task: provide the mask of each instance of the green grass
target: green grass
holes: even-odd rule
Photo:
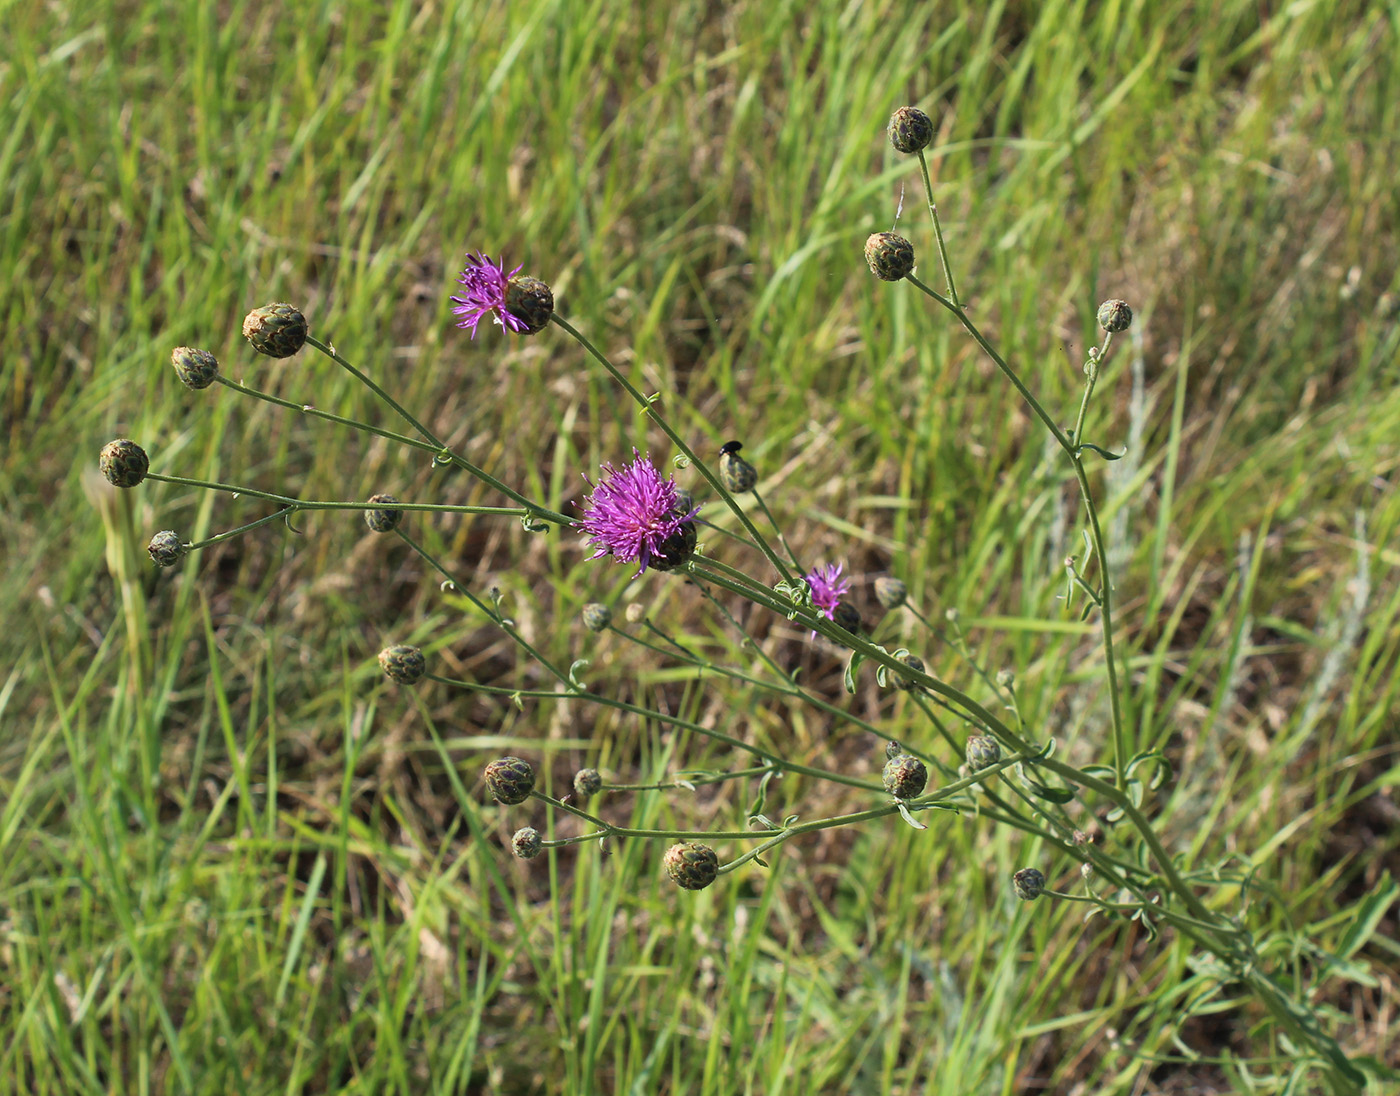
[[[499,505],[498,495],[411,452],[220,390],[186,392],[168,367],[172,346],[208,346],[231,376],[303,404],[397,428],[379,404],[319,355],[258,360],[238,333],[249,307],[290,299],[333,344],[479,465],[554,507],[584,494],[580,473],[641,448],[672,456],[628,399],[557,330],[527,340],[453,329],[447,299],[464,250],[480,248],[551,282],[562,313],[609,353],[703,455],[738,437],[803,560],[847,560],[869,620],[879,617],[866,577],[895,572],[933,620],[954,607],[982,666],[1015,668],[1022,714],[1077,762],[1108,761],[1108,707],[1095,633],[1062,605],[1064,554],[1082,549],[1069,472],[971,340],[908,286],[876,283],[860,259],[865,235],[898,222],[939,286],[917,171],[883,140],[890,110],[913,101],[941,127],[930,165],[960,287],[972,313],[1059,421],[1072,422],[1096,303],[1126,297],[1139,323],[1117,342],[1090,414],[1090,439],[1131,454],[1095,480],[1120,559],[1115,580],[1133,745],[1166,750],[1173,774],[1147,801],[1170,849],[1198,868],[1230,859],[1256,886],[1212,891],[1214,908],[1242,916],[1347,1050],[1400,1066],[1388,997],[1400,963],[1394,910],[1362,916],[1400,863],[1393,819],[1399,635],[1395,270],[1399,15],[1367,4],[1184,4],[613,3],[202,5],[134,2],[12,7],[0,51],[0,424],[0,554],[0,1092],[1108,1093],[1281,1091],[1290,1048],[1237,986],[1218,986],[1182,940],[1050,902],[1017,904],[1006,881],[1028,862],[1069,888],[1071,858],[972,814],[824,832],[692,895],[669,886],[654,842],[566,847],[526,865],[504,847],[516,826],[574,834],[571,819],[486,802],[480,767],[505,752],[529,757],[557,792],[584,763],[626,782],[744,763],[700,738],[604,710],[384,684],[373,657],[386,642],[421,643],[444,675],[541,688],[540,670],[399,544],[366,535],[357,514],[300,514],[155,573],[142,548],[157,528],[197,539],[266,514],[256,503],[154,482],[118,495],[96,478],[96,452],[112,436],[138,439],[160,472],[324,499],[400,498]],[[586,559],[573,535],[528,535],[513,520],[415,519],[415,533],[559,663],[586,657],[589,686],[864,776],[879,769],[880,743],[820,712],[711,681],[576,622],[586,601],[632,604],[691,649],[759,673],[727,624],[685,584]],[[786,622],[730,607],[808,690],[912,741],[929,736],[909,698],[841,687],[842,663]],[[741,827],[752,787],[605,797],[599,811],[636,827]],[[965,662],[902,614],[876,634],[986,700]],[[859,793],[790,776],[770,788],[769,817],[857,809]],[[1082,823],[1117,853],[1116,830],[1085,812]]]

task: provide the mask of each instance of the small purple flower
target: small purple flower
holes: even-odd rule
[[[815,568],[805,576],[810,589],[814,606],[828,619],[834,619],[834,611],[841,598],[850,588],[849,581],[841,578],[843,564],[828,564]]]
[[[519,265],[507,275],[503,262],[497,264],[481,252],[467,254],[466,265],[458,280],[465,288],[465,297],[452,296],[454,314],[460,316],[458,328],[470,328],[474,339],[478,323],[488,314],[493,314],[497,323],[513,332],[528,331],[528,324],[505,308],[506,293],[511,279],[521,270]]]
[[[639,576],[650,566],[669,557],[662,543],[682,532],[698,511],[698,506],[686,510],[678,507],[678,489],[673,478],[663,479],[649,458],[634,448],[634,461],[618,470],[609,462],[602,465],[603,477],[595,487],[585,474],[585,478],[594,491],[585,501],[587,513],[574,527],[591,537],[589,543],[598,549],[590,560],[610,554],[620,561],[640,563]]]

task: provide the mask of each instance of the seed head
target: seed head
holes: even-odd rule
[[[913,271],[915,264],[915,254],[911,243],[903,237],[891,232],[879,232],[868,237],[865,247],[865,258],[872,273],[881,280],[892,281],[901,280]]]
[[[918,108],[907,106],[896,109],[890,119],[887,132],[892,146],[901,153],[913,154],[927,147],[932,141],[934,134],[934,127],[928,115]]]
[[[500,803],[510,805],[522,803],[528,798],[535,785],[535,774],[529,763],[517,757],[506,757],[489,763],[485,769],[485,779],[488,791]]]
[[[607,605],[595,602],[586,604],[581,611],[581,617],[586,627],[591,631],[598,633],[608,629],[613,614]]]
[[[905,800],[914,798],[922,793],[927,783],[927,770],[922,761],[910,755],[902,754],[887,761],[883,771],[883,782],[886,790],[898,799]]]
[[[1042,872],[1035,868],[1023,868],[1013,874],[1013,888],[1017,897],[1024,901],[1031,901],[1039,897],[1045,889],[1046,879]]]
[[[927,671],[923,660],[911,654],[897,655],[897,660],[916,672],[923,673]],[[906,690],[922,691],[923,686],[903,675],[893,675],[896,688]]]
[[[983,735],[973,735],[968,738],[965,748],[965,759],[971,772],[977,772],[995,765],[1001,760],[1001,746],[994,737]]]
[[[426,672],[426,661],[420,649],[414,646],[401,644],[387,647],[379,653],[378,660],[383,672],[393,681],[401,685],[410,686],[422,679]]]
[[[573,782],[574,793],[581,799],[589,799],[596,795],[602,790],[603,782],[601,775],[596,769],[586,768],[576,772]]]
[[[898,579],[890,576],[882,576],[876,579],[874,586],[877,601],[887,610],[891,611],[905,604],[907,600],[907,588],[905,583]]]
[[[201,390],[210,386],[218,376],[219,364],[215,356],[207,350],[185,347],[177,347],[172,352],[172,364],[179,379],[184,385],[193,390]]]
[[[512,850],[517,857],[527,860],[537,857],[543,849],[542,840],[538,832],[534,828],[526,827],[516,831],[512,838]]]
[[[720,449],[719,471],[721,482],[731,494],[740,494],[752,490],[757,480],[757,472],[754,466],[738,455],[743,443],[736,440],[727,443]]]
[[[368,501],[370,508],[365,510],[364,515],[365,522],[370,530],[377,533],[388,533],[397,528],[403,519],[404,510],[388,508],[399,500],[391,494],[374,494]]]
[[[279,302],[266,305],[249,313],[243,323],[242,332],[257,352],[275,358],[285,358],[296,354],[304,345],[307,335],[307,323],[303,314],[291,304]]]
[[[1101,304],[1097,311],[1097,320],[1101,328],[1107,333],[1116,333],[1126,330],[1131,326],[1133,319],[1133,314],[1131,309],[1125,301],[1118,299],[1111,299]]]
[[[144,450],[134,442],[126,439],[119,439],[107,443],[100,452],[99,466],[104,477],[112,484],[120,488],[131,488],[137,486],[147,475],[149,468],[149,459]]]
[[[708,846],[693,842],[681,842],[669,848],[664,857],[665,869],[672,880],[682,888],[690,890],[699,890],[709,886],[717,878],[719,864],[717,854]]]
[[[174,531],[166,530],[155,533],[148,544],[148,552],[153,562],[159,567],[166,568],[174,566],[187,552],[188,548]]]
[[[535,334],[548,326],[554,309],[554,300],[551,288],[541,280],[526,276],[511,277],[507,284],[503,302],[504,310],[520,320],[523,325],[520,333]]]

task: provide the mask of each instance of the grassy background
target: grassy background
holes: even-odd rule
[[[1215,904],[1247,918],[1350,1051],[1395,1060],[1395,916],[1366,944],[1348,937],[1356,906],[1396,866],[1397,468],[1397,21],[1375,4],[1040,4],[761,2],[204,5],[133,2],[10,7],[0,72],[3,489],[0,683],[0,1090],[37,1092],[1269,1092],[1281,1044],[1250,1004],[1219,993],[1179,941],[1008,895],[1009,871],[1031,862],[1068,886],[1072,861],[971,816],[829,834],[690,896],[659,876],[660,845],[570,848],[524,865],[501,846],[544,811],[486,804],[477,774],[491,756],[523,753],[559,788],[585,762],[624,782],[736,759],[661,728],[569,705],[513,707],[434,685],[409,692],[384,684],[372,657],[385,642],[420,642],[447,674],[529,688],[541,674],[399,544],[367,536],[357,515],[319,514],[259,531],[156,574],[142,548],[156,528],[195,539],[263,515],[256,504],[155,483],[118,495],[94,476],[98,448],[116,435],[140,440],[158,471],[322,498],[499,502],[490,492],[381,442],[214,390],[185,392],[167,364],[173,345],[208,346],[230,375],[298,402],[391,425],[386,412],[323,358],[256,359],[238,333],[249,307],[283,298],[471,459],[554,506],[581,495],[580,473],[638,446],[671,455],[619,392],[558,332],[527,340],[455,331],[446,301],[466,248],[503,255],[553,284],[560,309],[631,373],[702,453],[737,436],[803,559],[846,560],[868,620],[878,619],[868,579],[893,571],[930,616],[956,607],[984,666],[1016,668],[1023,714],[1082,761],[1103,756],[1107,704],[1094,640],[1055,599],[1079,535],[1067,473],[972,343],[907,287],[875,283],[859,258],[864,236],[901,218],[937,285],[916,172],[882,137],[892,108],[917,102],[940,126],[931,166],[961,288],[979,322],[1060,418],[1071,418],[1096,302],[1124,296],[1139,314],[1101,383],[1090,436],[1131,453],[1099,480],[1113,532],[1136,744],[1167,749],[1175,774],[1151,801],[1170,846],[1192,862],[1255,870],[1258,891],[1219,890]],[[777,746],[795,758],[875,771],[879,744],[823,716],[712,684],[575,621],[584,601],[639,605],[659,627],[718,657],[741,658],[730,629],[686,585],[585,560],[573,536],[527,536],[516,523],[438,519],[416,527],[476,592],[499,588],[506,612],[555,660],[590,657],[589,684]],[[740,617],[813,690],[918,742],[929,735],[904,697],[841,691],[841,662],[780,621]],[[619,823],[733,827],[752,789],[696,795],[641,793],[601,801]],[[967,666],[902,613],[876,632],[974,691]],[[767,813],[814,817],[851,806],[848,792],[790,779],[776,785]]]

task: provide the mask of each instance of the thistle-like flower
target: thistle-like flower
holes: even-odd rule
[[[508,806],[524,802],[534,788],[535,776],[532,766],[523,759],[515,757],[505,757],[489,763],[485,769],[485,779],[488,791],[498,801]]]
[[[887,131],[890,142],[897,151],[907,154],[913,154],[927,147],[932,141],[934,134],[934,127],[928,115],[916,107],[905,106],[897,109],[893,114],[889,122]]]
[[[650,567],[670,571],[681,565],[695,549],[696,537],[693,519],[699,507],[686,510],[678,508],[678,490],[673,478],[663,479],[651,460],[634,449],[634,462],[619,469],[605,462],[602,477],[596,486],[586,478],[594,492],[585,499],[586,513],[573,527],[590,538],[589,544],[598,548],[590,560],[610,555],[622,562],[639,562],[638,576]]]
[[[153,535],[148,545],[148,552],[153,562],[158,566],[164,568],[173,567],[189,550],[177,533],[171,530],[164,530]]]
[[[193,390],[201,390],[210,386],[218,376],[219,364],[215,355],[204,349],[185,347],[177,347],[172,352],[172,364],[179,379],[184,385]]]
[[[965,759],[971,771],[977,772],[998,764],[1002,757],[1000,745],[995,738],[985,735],[973,735],[968,738],[965,748]]]
[[[1133,320],[1133,312],[1126,302],[1120,299],[1112,299],[1102,303],[1097,310],[1097,320],[1102,329],[1108,333],[1117,333],[1129,328]]]
[[[307,322],[304,315],[295,307],[285,302],[275,302],[256,309],[246,315],[241,331],[256,351],[269,357],[284,358],[295,355],[304,345],[308,331]]]
[[[378,660],[382,670],[390,679],[399,684],[409,686],[418,682],[426,674],[426,662],[422,651],[415,646],[400,644],[386,648],[379,653]]]
[[[542,840],[537,830],[530,827],[525,827],[515,832],[512,838],[512,848],[515,855],[522,859],[533,859],[539,855],[543,848]]]
[[[881,232],[869,235],[865,247],[865,258],[872,273],[882,280],[893,281],[901,280],[913,271],[915,264],[915,254],[912,244],[903,237],[891,232]]]
[[[389,494],[379,493],[370,497],[368,503],[371,508],[364,511],[364,518],[369,530],[378,533],[392,532],[402,521],[404,514],[403,510],[392,508],[392,504],[399,501],[396,497]]]
[[[887,791],[898,799],[905,800],[914,798],[922,793],[927,784],[927,769],[923,762],[911,755],[901,754],[889,759],[884,767],[883,774],[883,783]]]
[[[535,333],[547,326],[553,310],[553,296],[549,286],[537,279],[517,276],[521,267],[506,273],[504,262],[496,263],[487,255],[478,252],[467,255],[465,268],[457,280],[464,288],[464,296],[452,296],[453,313],[459,317],[458,328],[470,329],[474,340],[478,323],[489,314],[504,328],[515,333]]]
[[[669,848],[664,858],[665,868],[671,879],[684,889],[695,890],[703,889],[713,883],[718,873],[718,857],[712,848],[696,842],[681,842]]]
[[[835,620],[834,613],[843,596],[848,592],[850,586],[849,581],[841,577],[843,564],[826,564],[815,568],[804,577],[810,589],[813,604],[824,617]]]
[[[581,799],[588,799],[596,795],[602,790],[603,782],[601,775],[596,769],[586,768],[576,772],[573,781],[574,792]]]
[[[1046,884],[1046,879],[1043,873],[1035,868],[1023,868],[1013,874],[1013,888],[1017,897],[1024,901],[1031,901],[1039,897],[1044,891]]]
[[[99,467],[102,474],[112,485],[122,488],[136,487],[147,475],[149,468],[149,458],[140,446],[128,439],[117,439],[106,444],[100,452]]]

